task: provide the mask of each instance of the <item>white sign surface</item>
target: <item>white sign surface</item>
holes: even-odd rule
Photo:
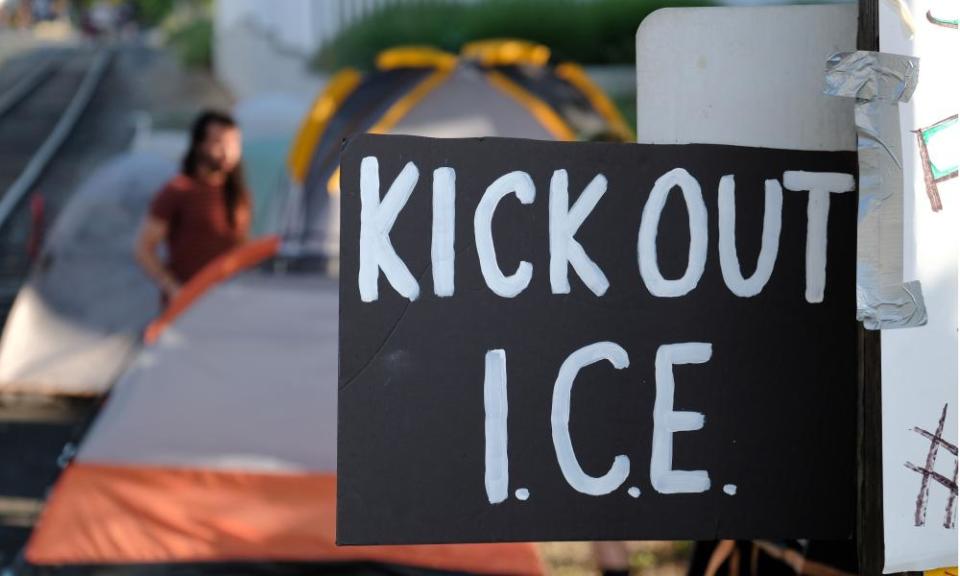
[[[956,5],[929,0],[903,0],[903,12],[894,2],[880,1],[880,51],[920,57],[919,82],[911,102],[899,105],[904,184],[904,280],[920,280],[930,321],[923,327],[884,331],[882,337],[884,527],[885,531],[885,573],[957,565],[957,471],[958,291],[958,247],[960,243],[960,180],[954,176],[960,151],[956,144],[959,127],[955,121],[960,104],[955,56],[960,52]]]

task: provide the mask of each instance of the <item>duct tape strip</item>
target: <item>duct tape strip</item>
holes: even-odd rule
[[[857,291],[858,310],[857,319],[863,322],[865,328],[873,330],[910,327],[924,325],[928,321],[920,284],[917,280],[888,286],[878,286],[868,290],[858,280]]]
[[[852,97],[861,100],[886,102],[892,104],[909,101],[917,85],[919,69],[919,59],[915,57],[866,51],[835,53],[827,60],[825,94],[835,96]]]
[[[827,60],[824,93],[832,96],[856,98],[855,119],[858,137],[859,185],[857,287],[857,317],[867,329],[889,329],[924,325],[928,320],[919,282],[903,283],[903,177],[898,103],[909,101],[917,84],[920,60],[914,57],[865,51],[836,53]]]

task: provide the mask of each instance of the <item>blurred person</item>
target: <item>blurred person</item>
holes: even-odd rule
[[[596,541],[592,543],[594,554],[597,564],[602,576],[626,576],[630,575],[629,553],[626,542],[618,541]]]
[[[37,22],[51,20],[55,19],[55,13],[53,4],[53,0],[32,0],[31,6],[32,12],[32,21]]]
[[[189,148],[182,162],[181,172],[169,181],[153,199],[135,246],[135,255],[140,264],[161,289],[163,302],[167,304],[192,277],[211,261],[241,245],[247,238],[251,220],[251,200],[244,178],[241,160],[241,132],[233,119],[225,113],[207,111],[199,115],[192,127]],[[165,245],[167,258],[163,261],[157,251],[161,245]]]
[[[112,3],[105,0],[99,0],[89,7],[86,13],[88,24],[95,34],[106,34],[112,31],[116,22],[116,10]]]
[[[29,0],[9,0],[4,5],[5,11],[9,16],[10,25],[14,28],[29,28],[32,24],[32,8]]]

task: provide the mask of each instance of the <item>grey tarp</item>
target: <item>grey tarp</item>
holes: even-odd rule
[[[132,153],[116,158],[99,169],[79,187],[57,220],[31,276],[18,295],[0,340],[0,393],[42,393],[72,395],[96,395],[106,391],[138,346],[142,329],[159,311],[159,293],[134,260],[133,249],[135,238],[151,197],[177,169],[170,160],[150,154]]]

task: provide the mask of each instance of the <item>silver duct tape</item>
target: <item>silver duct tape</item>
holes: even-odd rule
[[[855,121],[857,129],[857,140],[859,171],[859,193],[860,203],[857,221],[862,224],[870,212],[879,209],[881,203],[895,195],[902,201],[903,175],[902,170],[899,116],[897,107],[883,102],[857,100],[855,107]]]
[[[916,280],[896,285],[879,287],[867,291],[858,282],[857,291],[857,320],[863,322],[865,328],[873,330],[919,326],[927,323],[927,315],[920,285]]]
[[[898,103],[909,101],[916,87],[919,70],[919,59],[912,57],[863,51],[834,54],[827,60],[824,94],[856,99],[855,116],[858,138],[859,182],[857,292],[857,317],[867,329],[888,329],[924,325],[927,317],[919,282],[903,283],[902,251],[903,185],[901,142]]]
[[[909,101],[916,87],[919,73],[919,59],[915,57],[866,51],[835,53],[827,60],[825,79],[825,94],[830,95],[856,98],[862,100],[878,101],[892,103]]]

